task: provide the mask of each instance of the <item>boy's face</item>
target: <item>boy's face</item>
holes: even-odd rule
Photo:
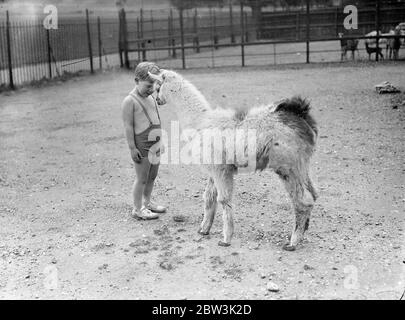
[[[154,81],[144,80],[136,80],[138,92],[141,96],[146,97],[152,94],[153,93],[155,89],[154,85]]]

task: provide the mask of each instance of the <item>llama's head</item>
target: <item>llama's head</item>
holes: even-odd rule
[[[158,104],[161,105],[171,101],[173,97],[179,94],[184,80],[182,77],[173,71],[161,69],[161,73],[157,75],[150,73],[149,72],[149,76],[156,81],[157,85],[156,86],[156,90],[158,94],[157,99]]]
[[[395,27],[394,32],[395,35],[401,35],[401,29],[399,25]]]
[[[148,74],[157,83],[156,90],[158,93],[158,103],[161,104],[168,103],[180,108],[185,109],[191,112],[192,111],[196,113],[212,109],[209,103],[199,90],[190,82],[174,71],[161,69],[160,73],[156,75],[154,74]]]

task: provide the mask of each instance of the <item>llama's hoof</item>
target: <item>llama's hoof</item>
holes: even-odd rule
[[[228,247],[232,244],[224,242],[223,241],[219,241],[218,244],[218,246]]]
[[[284,243],[283,250],[290,251],[294,251],[296,250],[296,246],[291,245],[288,243],[286,243],[285,245]]]
[[[209,235],[209,231],[205,232],[201,230],[203,229],[199,229],[198,232],[200,234],[204,236],[205,236]]]

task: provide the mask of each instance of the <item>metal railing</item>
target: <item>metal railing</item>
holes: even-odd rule
[[[125,66],[129,68],[144,60],[152,60],[167,68],[184,68],[259,65],[332,61],[340,61],[342,47],[338,33],[342,30],[343,18],[340,25],[335,18],[326,23],[320,13],[325,11],[307,7],[305,11],[295,12],[262,13],[273,18],[270,24],[263,20],[259,23],[255,21],[250,8],[241,3],[240,6],[230,6],[220,9],[207,9],[201,8],[183,11],[170,10],[166,11],[122,11],[115,17],[94,17],[87,11],[80,17],[72,19],[60,19],[58,29],[46,30],[40,21],[15,21],[7,12],[5,21],[0,23],[0,90],[4,88],[13,88],[28,82],[54,78],[81,71],[93,72],[114,66]],[[375,7],[374,22],[361,20],[360,25],[366,24],[370,27],[369,31],[397,23],[399,18],[405,17],[405,10],[380,16],[381,11],[386,13],[393,9]],[[345,39],[355,38],[361,40],[366,40],[363,31],[345,35]],[[263,36],[262,31],[268,28],[274,35],[269,39]],[[384,36],[378,35],[379,39],[391,39],[395,36]],[[323,29],[324,33],[318,33],[317,29]]]

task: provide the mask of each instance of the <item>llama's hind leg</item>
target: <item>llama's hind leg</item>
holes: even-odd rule
[[[314,203],[313,195],[309,191],[304,180],[293,174],[279,174],[280,178],[281,178],[285,185],[286,189],[289,194],[293,204],[293,208],[295,215],[295,221],[289,243],[284,245],[283,249],[289,251],[294,251],[296,247],[300,242],[303,239],[305,231],[308,229],[309,225],[310,216]]]
[[[398,50],[394,49],[393,52],[393,58],[394,60],[398,60],[399,54],[399,48]]]
[[[310,214],[313,207],[313,204],[306,203],[300,200],[296,202],[294,210],[295,214],[295,224],[293,228],[289,243],[285,244],[283,247],[284,250],[290,251],[294,251],[297,245],[301,242],[304,237],[304,232],[308,229],[309,225],[310,218]]]
[[[347,50],[345,47],[342,52],[341,59],[341,61],[346,60],[347,60]]]
[[[234,230],[233,212],[231,203],[232,199],[233,187],[233,174],[234,174],[232,170],[227,170],[221,174],[219,174],[214,177],[214,181],[217,188],[218,194],[218,202],[222,205],[223,223],[223,240],[218,242],[218,246],[230,246]]]
[[[199,230],[198,232],[203,235],[208,235],[212,226],[217,206],[217,197],[218,195],[216,187],[215,187],[213,179],[210,177],[204,193],[204,200],[205,204],[204,213],[204,217]]]

